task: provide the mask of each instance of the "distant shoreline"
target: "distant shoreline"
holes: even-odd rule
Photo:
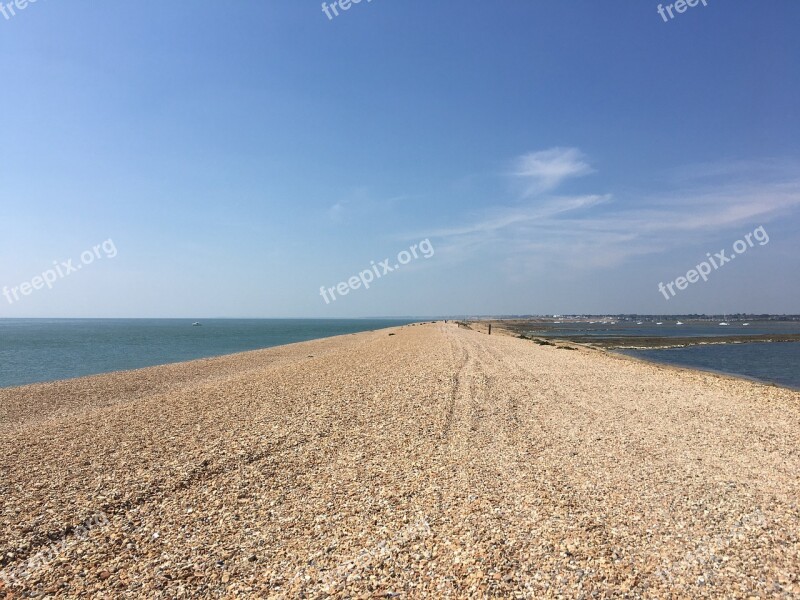
[[[557,339],[579,344],[607,349],[620,349],[633,350],[679,348],[706,345],[720,345],[754,343],[767,343],[800,342],[800,334],[760,334],[756,335],[747,335],[692,337],[667,337],[621,336],[617,337],[583,336],[564,336]]]
[[[494,331],[534,341],[567,342],[585,346],[606,349],[622,349],[639,350],[661,348],[678,348],[701,345],[757,343],[800,342],[800,333],[775,333],[719,335],[672,336],[664,335],[626,335],[625,329],[620,329],[618,335],[601,335],[573,334],[551,326],[561,323],[551,321],[525,320],[505,320],[465,321],[469,327],[481,331],[488,330],[488,324],[492,325]],[[537,329],[546,330],[546,334],[538,334],[530,332],[533,327]]]

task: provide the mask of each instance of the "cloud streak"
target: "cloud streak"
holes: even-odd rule
[[[484,252],[489,248],[517,263],[549,265],[558,264],[572,268],[613,267],[639,256],[658,253],[696,242],[698,233],[705,233],[710,237],[735,231],[739,227],[765,223],[796,211],[800,205],[800,165],[786,161],[718,163],[684,169],[668,183],[669,191],[618,198],[608,193],[569,196],[555,194],[558,187],[570,180],[593,172],[583,153],[574,148],[554,148],[522,155],[514,161],[513,180],[522,182],[524,190],[516,204],[489,208],[460,225],[424,233],[439,240],[437,249],[452,260],[466,259],[479,249]]]
[[[516,159],[513,176],[525,182],[525,196],[528,197],[551,191],[568,179],[587,175],[595,172],[586,161],[583,153],[576,148],[555,147],[550,149],[526,154]]]

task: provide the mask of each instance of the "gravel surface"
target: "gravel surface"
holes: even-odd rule
[[[655,365],[590,349],[567,349],[435,323],[338,337],[219,358],[0,391],[0,580],[0,595],[114,598],[266,597],[283,598],[469,597],[800,598],[800,393],[718,375]]]

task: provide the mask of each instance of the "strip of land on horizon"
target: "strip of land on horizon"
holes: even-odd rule
[[[68,597],[138,598],[143,597],[516,597],[800,597],[800,392],[711,373],[651,364],[588,348],[567,349],[437,322],[341,336],[211,359],[0,390],[0,592]],[[78,527],[97,514],[104,517],[89,528]]]

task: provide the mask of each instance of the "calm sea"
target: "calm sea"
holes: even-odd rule
[[[800,389],[800,343],[790,342],[775,343],[757,343],[690,346],[679,348],[636,350],[623,350],[619,352],[658,362],[732,374]],[[549,323],[546,328],[530,330],[531,335],[556,337],[565,336],[586,337],[588,342],[592,337],[696,337],[701,338],[717,336],[775,334],[800,334],[800,321],[755,321],[746,326],[739,322],[732,322],[727,326],[720,326],[718,322],[692,321],[679,325],[673,320],[663,319],[661,326],[645,320],[641,325],[634,322],[600,323]]]
[[[637,350],[624,350],[623,353],[657,362],[690,367],[737,375],[800,389],[800,342],[783,342],[779,343],[756,343],[691,346],[680,348]]]
[[[800,334],[800,321],[755,321],[746,326],[739,322],[732,322],[726,327],[714,322],[688,322],[679,326],[675,321],[664,320],[660,326],[652,322],[643,322],[641,326],[633,322],[601,323],[548,323],[546,327],[532,329],[526,333],[540,337],[576,336],[617,337],[633,336],[650,337],[702,337],[740,335],[783,334]]]
[[[201,326],[192,327],[192,319],[0,319],[0,388],[151,366],[252,350],[325,337],[365,331],[406,324],[415,321],[388,319],[320,320],[313,319],[203,320]]]

